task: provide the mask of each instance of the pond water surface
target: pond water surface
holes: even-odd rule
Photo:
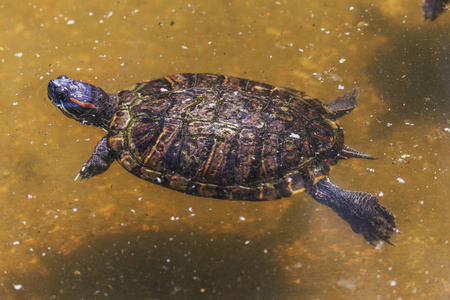
[[[383,0],[379,1],[161,1],[83,1],[4,1],[0,2],[0,125],[1,181],[0,200],[0,299],[450,299],[450,206],[449,202],[450,124],[450,13],[445,13],[432,23],[423,21],[420,1]],[[278,201],[256,203],[213,200],[186,195],[140,180],[127,172],[116,162],[106,174],[81,182],[72,180],[105,132],[97,128],[82,125],[64,116],[46,97],[47,81],[63,74],[93,83],[112,93],[130,87],[136,82],[178,72],[212,72],[247,78],[298,89],[325,101],[331,101],[348,91],[359,87],[359,107],[339,121],[345,130],[347,144],[378,157],[377,161],[355,160],[342,161],[332,170],[331,179],[342,188],[372,193],[396,215],[397,226],[401,232],[392,238],[393,246],[383,243],[372,247],[333,212],[303,193]]]

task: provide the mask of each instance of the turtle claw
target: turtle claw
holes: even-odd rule
[[[79,179],[80,173],[81,172],[79,172],[74,179],[74,181],[77,181],[78,177]],[[82,178],[81,181],[82,183]]]
[[[101,172],[101,169],[105,167],[102,165],[99,166],[99,165],[91,163],[91,160],[88,160],[83,166],[80,171],[75,178],[75,182],[78,178],[82,178],[80,180],[81,183],[85,180],[97,175],[100,169]]]
[[[87,167],[83,166],[80,171],[76,176],[74,179],[74,181],[78,181],[76,180],[81,176],[80,182],[82,183],[84,179],[89,177],[91,176],[86,176],[86,168]]]
[[[358,214],[358,221],[353,224],[349,222],[352,226],[352,228],[356,233],[361,232],[370,244],[374,245],[374,242],[381,240],[391,245],[395,246],[390,240],[392,234],[397,232],[394,216],[387,208],[379,204],[375,196],[368,194],[364,194],[360,199],[365,201],[364,208],[366,209]]]
[[[384,241],[392,246],[396,246],[394,243],[390,242],[390,240],[388,240]]]

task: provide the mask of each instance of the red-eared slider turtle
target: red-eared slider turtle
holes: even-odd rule
[[[362,233],[370,243],[381,239],[388,242],[395,229],[394,216],[387,208],[379,204],[375,196],[366,193],[342,190],[330,181],[328,174],[339,159],[354,158],[374,158],[344,144],[343,130],[335,120],[356,107],[357,91],[351,92],[325,106],[322,102],[299,91],[245,79],[213,74],[176,74],[137,84],[134,89],[108,94],[98,87],[62,76],[48,82],[48,97],[66,115],[84,124],[92,124],[108,132],[98,143],[91,158],[84,164],[78,175],[83,179],[98,175],[106,171],[115,159],[127,170],[138,177],[166,187],[193,195],[232,200],[268,200],[286,197],[304,190],[320,203],[330,207],[349,223],[356,233]]]

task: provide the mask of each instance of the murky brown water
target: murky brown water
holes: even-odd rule
[[[31,1],[21,3],[3,0],[0,4],[0,125],[1,177],[3,184],[0,188],[0,299],[419,299],[450,299],[449,205],[450,95],[450,13],[444,14],[433,23],[423,22],[419,1],[386,0],[374,5],[367,1]],[[212,72],[244,77],[299,89],[324,100],[330,100],[356,87],[360,88],[359,107],[340,121],[346,130],[346,143],[379,157],[377,161],[349,160],[340,162],[331,175],[333,181],[344,188],[374,193],[395,213],[401,234],[393,237],[394,247],[384,244],[376,248],[369,245],[334,213],[303,194],[284,200],[264,203],[230,202],[188,196],[139,180],[115,164],[106,174],[81,183],[72,181],[104,132],[98,128],[83,126],[63,116],[46,98],[47,81],[62,74],[92,82],[111,92],[129,87],[135,82],[177,72]]]

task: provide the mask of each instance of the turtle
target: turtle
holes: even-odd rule
[[[135,84],[133,89],[120,91],[116,94],[107,93],[98,87],[63,75],[48,82],[48,97],[65,115],[84,124],[89,124],[104,129],[107,133],[97,144],[90,159],[85,162],[76,178],[85,179],[104,173],[116,159],[126,170],[140,178],[186,194],[219,199],[252,201],[280,199],[301,192],[306,192],[320,203],[331,208],[343,219],[348,222],[355,233],[361,233],[370,244],[380,241],[389,242],[393,233],[397,232],[394,215],[371,194],[341,189],[330,180],[329,175],[331,169],[339,160],[352,158],[375,159],[375,157],[352,148],[344,143],[343,129],[336,120],[355,108],[358,90],[351,91],[327,104],[298,90],[276,86],[252,80],[218,74],[202,73],[185,73],[165,76]]]

